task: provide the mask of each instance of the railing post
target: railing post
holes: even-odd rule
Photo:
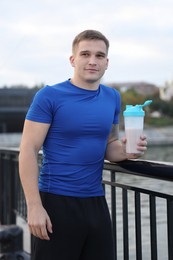
[[[7,160],[7,155],[2,153],[1,156],[2,162],[1,169],[2,169],[1,176],[1,189],[2,187],[1,200],[2,205],[1,208],[1,224],[3,225],[8,223],[8,200],[7,195],[9,192],[8,188],[7,187],[7,173],[8,173],[7,169],[8,165]]]
[[[2,222],[3,216],[3,195],[2,197],[3,191],[3,178],[2,180],[3,176],[2,161],[3,163],[2,157],[2,153],[0,153],[0,223]]]
[[[5,154],[1,154],[1,185],[0,183],[1,191],[1,217],[1,224],[3,225],[12,224],[16,224],[16,216],[14,211],[15,207],[16,199],[15,183],[14,168],[14,155],[7,154],[3,153]]]
[[[150,237],[151,243],[150,241],[151,245],[151,260],[156,260],[158,259],[157,254],[157,236],[156,219],[156,200],[155,196],[150,195],[150,235],[151,233]]]
[[[128,201],[127,190],[125,189],[123,189],[122,193],[123,197],[122,201],[123,205],[123,238],[124,244],[123,242],[124,246],[124,260],[129,260],[129,240],[128,223]]]
[[[135,192],[135,223],[136,239],[136,259],[138,260],[142,260],[142,247],[141,230],[141,203],[140,194],[139,192]]]
[[[173,260],[173,200],[171,199],[167,199],[167,222],[168,238],[168,258],[169,260]]]
[[[18,166],[17,160],[15,155],[14,154],[10,156],[9,174],[11,182],[9,183],[10,195],[10,206],[9,204],[10,211],[9,220],[10,224],[16,224],[16,214],[15,210],[17,207],[17,203],[18,193],[16,183],[18,176],[18,169],[17,164]]]
[[[116,208],[116,187],[112,185],[111,188],[111,208],[112,222],[114,238],[114,244],[115,256],[115,260],[117,260],[117,222],[116,215],[117,217]],[[116,179],[116,173],[115,171],[111,171],[111,182],[114,183],[115,183]]]

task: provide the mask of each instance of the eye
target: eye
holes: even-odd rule
[[[105,58],[105,55],[103,54],[97,54],[97,57],[100,58]]]
[[[89,55],[89,53],[81,53],[81,56],[88,57]]]

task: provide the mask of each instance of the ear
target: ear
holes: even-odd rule
[[[106,69],[107,70],[109,62],[109,59],[107,57]]]
[[[75,60],[73,55],[71,55],[69,59],[72,66],[73,67],[75,67],[75,63],[74,60]]]

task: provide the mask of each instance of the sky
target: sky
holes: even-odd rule
[[[35,85],[46,84],[54,84],[65,80],[73,76],[73,69],[68,61],[71,54],[71,45],[75,36],[82,31],[88,29],[93,29],[101,31],[110,41],[109,58],[109,66],[103,78],[102,82],[106,84],[113,83],[136,82],[146,82],[159,86],[164,86],[166,81],[170,82],[173,81],[173,0],[95,0],[91,1],[71,0],[66,0],[62,1],[56,0],[0,0],[0,87],[22,84],[31,87]]]

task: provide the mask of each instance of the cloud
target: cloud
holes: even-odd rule
[[[159,59],[161,55],[159,51],[158,50],[147,43],[139,44],[138,42],[130,41],[126,42],[122,40],[117,41],[113,42],[113,46],[111,50],[111,55],[114,55],[118,57],[118,56],[124,59],[133,60],[135,61],[142,60],[154,59],[157,60]]]
[[[132,79],[150,81],[157,84],[164,84],[164,80],[173,78],[173,62],[172,58],[173,54],[173,17],[172,13],[173,9],[173,4],[172,0],[123,0],[119,1],[109,0],[96,0],[92,2],[75,0],[67,0],[61,3],[54,0],[32,0],[28,1],[18,0],[14,1],[6,0],[1,0],[0,13],[0,33],[1,37],[0,60],[0,85],[21,82],[31,85],[37,82],[55,82],[72,75],[72,70],[69,64],[68,58],[71,52],[71,43],[76,34],[83,30],[90,28],[96,29],[102,31],[110,40],[110,65],[108,70],[105,75],[104,79],[112,82],[117,80],[126,81]]]

